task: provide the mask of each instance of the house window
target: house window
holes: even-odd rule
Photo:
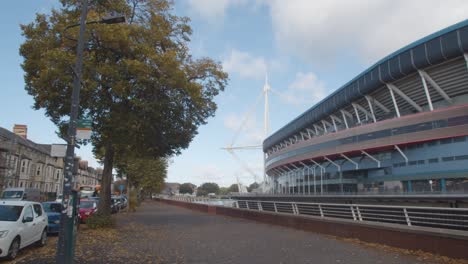
[[[41,165],[38,165],[36,173],[37,176],[39,176],[41,172]]]
[[[26,168],[26,162],[24,159],[21,164],[21,172],[24,173]]]

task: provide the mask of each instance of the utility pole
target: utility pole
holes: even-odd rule
[[[80,91],[83,59],[84,42],[84,38],[88,8],[88,0],[81,0],[81,13],[79,35],[76,53],[77,53],[76,64],[74,69],[73,88],[71,102],[71,111],[68,130],[68,138],[64,169],[63,196],[62,204],[63,208],[61,213],[60,224],[59,239],[57,247],[56,263],[73,263],[74,253],[74,233],[75,209],[76,201],[71,197],[72,191],[72,186],[75,148],[76,134],[76,125],[78,116]]]

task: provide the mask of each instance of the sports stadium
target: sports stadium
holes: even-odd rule
[[[468,19],[408,45],[382,59],[274,133],[263,142],[266,178],[272,193],[279,194],[386,193],[447,193],[468,191]]]

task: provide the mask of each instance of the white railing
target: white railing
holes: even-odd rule
[[[468,208],[417,207],[413,206],[396,206],[374,205],[352,204],[315,203],[295,202],[284,202],[266,201],[244,200],[237,200],[234,206],[241,209],[267,211],[275,213],[282,213],[306,216],[312,216],[324,218],[334,218],[347,219],[357,221],[377,222],[399,224],[410,226],[422,226],[436,228],[440,228],[462,230],[468,231]]]
[[[233,202],[233,207],[241,209],[287,214],[325,218],[330,218],[347,219],[362,222],[376,222],[416,226],[461,230],[468,231],[468,208],[421,207],[411,206],[396,206],[376,205],[354,204],[318,203],[297,202],[275,201],[237,200]],[[167,197],[169,199],[186,202],[210,204],[213,199],[207,198],[179,196]]]

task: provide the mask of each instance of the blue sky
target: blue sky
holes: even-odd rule
[[[360,0],[349,1],[325,0],[310,1],[306,0],[182,0],[175,3],[174,14],[190,17],[193,33],[190,48],[195,57],[209,56],[222,64],[231,77],[226,91],[216,98],[218,109],[215,117],[209,119],[208,124],[199,128],[199,133],[188,149],[184,150],[180,156],[173,157],[169,170],[168,181],[200,183],[211,181],[226,187],[235,182],[237,176],[245,184],[253,183],[253,177],[227,153],[219,148],[230,145],[248,109],[254,109],[234,145],[260,145],[263,138],[263,99],[255,104],[264,84],[265,74],[268,73],[270,86],[275,92],[270,95],[270,132],[275,131],[380,59],[399,48],[431,33],[467,18],[468,1],[456,0],[441,1],[431,0],[394,1]],[[9,129],[15,124],[28,124],[28,138],[39,143],[61,143],[55,134],[56,127],[44,116],[43,110],[36,111],[31,108],[33,101],[24,89],[23,71],[20,66],[21,60],[18,50],[22,40],[19,24],[31,22],[36,12],[46,13],[53,7],[59,7],[58,1],[17,0],[4,2],[0,14],[0,29],[2,33],[0,68],[1,75],[0,126]],[[237,152],[241,160],[261,177],[262,173],[262,151],[245,150]],[[76,154],[98,166],[91,153],[91,146],[78,149]]]

